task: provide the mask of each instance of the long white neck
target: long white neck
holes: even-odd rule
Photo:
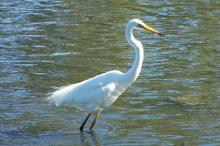
[[[131,26],[127,26],[126,29],[125,34],[127,42],[132,46],[135,50],[136,55],[135,60],[131,68],[126,74],[127,78],[128,80],[129,78],[130,83],[134,82],[137,78],[139,75],[141,71],[143,61],[144,57],[144,52],[143,47],[141,42],[134,38],[133,33],[133,27]]]

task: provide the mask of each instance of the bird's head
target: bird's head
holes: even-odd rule
[[[164,35],[164,34],[160,32],[153,28],[152,28],[139,19],[133,19],[130,21],[129,22],[127,25],[130,27],[135,28],[142,28],[150,32],[155,34]]]

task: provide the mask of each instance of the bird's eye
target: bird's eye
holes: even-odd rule
[[[138,24],[137,26],[138,28],[142,28],[144,27],[140,24]]]

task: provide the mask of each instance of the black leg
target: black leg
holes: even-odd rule
[[[84,121],[80,127],[80,131],[83,131],[84,127],[84,126],[89,118],[91,114],[90,112],[87,117],[86,117]]]
[[[100,113],[100,111],[98,111],[95,115],[95,117],[90,127],[90,129],[91,131],[94,126],[98,117],[99,117]]]

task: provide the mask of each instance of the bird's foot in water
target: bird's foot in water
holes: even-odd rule
[[[81,129],[80,127],[80,131],[81,133],[85,132],[90,134],[94,134],[95,131],[91,129],[87,130],[85,129]]]
[[[82,125],[79,130],[81,131],[79,132],[83,132],[84,131],[84,127]]]

